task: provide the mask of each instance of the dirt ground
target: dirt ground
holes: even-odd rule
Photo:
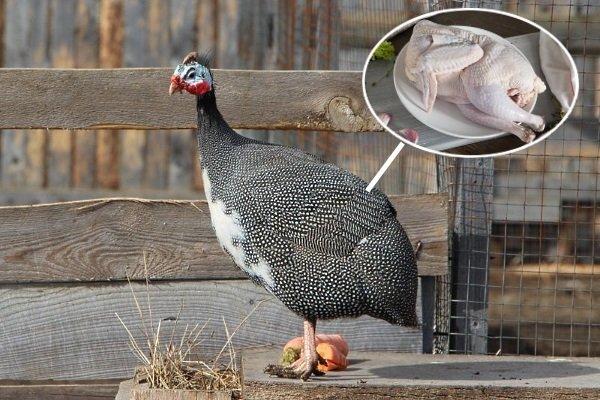
[[[600,399],[600,390],[596,389],[515,388],[497,387],[492,388],[480,387],[431,387],[417,386],[389,387],[356,385],[352,386],[341,386],[246,382],[244,392],[244,400],[369,400],[410,399],[490,399],[513,400],[544,399],[560,400],[571,399]],[[49,384],[39,385],[15,384],[0,384],[0,399],[39,400],[61,399],[68,400],[113,400],[118,392],[118,382],[105,383],[71,384]]]
[[[468,388],[453,388],[443,387],[439,388],[425,387],[392,387],[354,386],[350,387],[318,386],[310,386],[282,384],[247,383],[244,398],[248,400],[286,400],[290,399],[301,400],[364,400],[415,399],[515,399],[523,400],[528,399],[551,399],[555,400],[572,399],[600,399],[600,391],[595,389],[503,388],[499,387],[493,388],[478,387]]]

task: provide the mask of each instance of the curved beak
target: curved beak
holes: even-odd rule
[[[182,91],[181,87],[175,82],[173,81],[171,81],[169,89],[169,95],[171,95],[176,92],[177,92],[181,93]]]

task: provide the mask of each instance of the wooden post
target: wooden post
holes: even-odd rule
[[[453,226],[452,287],[452,321],[451,332],[454,334],[451,339],[451,350],[472,354],[485,354],[487,350],[487,283],[489,239],[491,232],[491,204],[493,192],[493,158],[485,159],[461,159],[457,160],[455,181],[456,189],[456,206]]]
[[[316,38],[317,42],[317,56],[316,61],[318,69],[337,69],[339,64],[339,19],[340,11],[338,2],[330,0],[325,0],[318,3],[317,28]]]
[[[198,49],[198,37],[197,33],[198,13],[197,5],[195,0],[176,1],[170,4],[170,23],[169,36],[170,64],[173,66],[181,62],[183,58],[189,51]],[[185,191],[194,188],[194,171],[198,163],[193,150],[196,146],[195,129],[170,132],[169,139],[168,185],[170,192],[174,190]]]
[[[5,23],[4,46],[4,67],[49,67],[48,52],[50,2],[24,1],[9,0],[5,2],[4,19]],[[48,144],[46,130],[38,130],[28,133],[21,130],[5,130],[2,135],[1,180],[3,186],[24,187],[24,186],[41,187],[47,183],[46,157]]]
[[[77,8],[77,2],[73,0],[55,0],[50,3],[50,14],[51,18],[49,47],[51,66],[57,68],[75,68],[75,39]],[[71,150],[75,141],[74,132],[67,130],[54,130],[48,137],[48,145],[47,186],[52,187],[63,187],[72,186],[72,172],[73,163]]]
[[[99,65],[99,14],[100,6],[98,2],[94,0],[77,1],[77,11],[75,35],[75,68],[97,68]],[[72,142],[71,155],[71,180],[72,186],[90,188],[94,187],[96,183],[96,146],[97,132],[76,131],[71,137]]]
[[[431,354],[433,350],[434,321],[435,305],[436,304],[435,297],[436,293],[435,286],[435,277],[431,276],[422,276],[421,281],[422,320],[422,352],[426,354]]]
[[[100,4],[100,34],[99,38],[100,44],[100,66],[104,68],[117,68],[122,66],[123,62],[123,51],[124,25],[123,16],[124,12],[122,0],[103,0]],[[99,130],[97,134],[96,147],[96,177],[95,181],[100,187],[112,189],[116,189],[120,186],[119,155],[119,136],[120,132],[117,130]]]

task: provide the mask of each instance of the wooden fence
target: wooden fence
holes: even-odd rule
[[[336,69],[340,62],[340,27],[350,25],[339,2],[302,0],[285,1],[267,0],[255,2],[236,0],[0,0],[0,66],[11,68],[70,68],[173,67],[189,50],[214,48],[214,66],[222,68],[267,69]],[[71,129],[73,125],[62,125],[65,129],[48,134],[45,129],[5,129],[0,134],[0,204],[27,204],[111,196],[190,199],[202,197],[202,182],[197,166],[194,133],[187,129],[166,132],[158,129],[141,133],[133,129],[148,125],[157,110],[143,109],[150,106],[145,100],[157,94],[166,103],[162,84],[145,82],[128,94],[110,89],[124,101],[123,106],[140,110],[138,126],[124,125],[119,129],[107,129],[104,121],[92,130]],[[306,130],[298,132],[272,130],[264,131],[258,123],[256,128],[243,134],[305,149],[368,179],[373,175],[395,145],[395,141],[390,135],[358,135]],[[435,157],[406,148],[381,182],[381,188],[391,194],[436,192]],[[31,80],[12,93],[17,96],[27,96],[32,103],[48,109],[53,102],[42,104],[45,91],[34,90],[38,86],[47,88],[52,80],[39,71],[31,71]],[[34,118],[40,111],[32,107],[18,111],[23,118]],[[269,117],[258,105],[244,110],[262,118]],[[180,127],[191,127],[193,110],[184,107],[181,112],[190,119]],[[158,111],[162,118],[167,109],[174,119],[178,118],[178,110],[169,106]],[[150,74],[133,72],[127,80],[150,79]],[[103,104],[93,104],[86,117],[93,119]],[[75,96],[84,95],[74,89],[74,82],[62,88]],[[262,90],[249,95],[259,96],[278,86],[266,84]],[[233,87],[217,79],[217,85],[228,85],[226,93]],[[95,88],[104,93],[102,83],[98,81]],[[369,1],[351,2],[357,7]],[[299,87],[289,93],[301,95]],[[316,87],[308,81],[306,90]],[[21,124],[23,128],[42,126]],[[314,129],[328,128],[317,124]],[[69,100],[66,94],[58,99]]]
[[[153,317],[163,319],[176,315],[184,303],[180,318],[183,323],[209,322],[207,332],[215,332],[202,349],[209,355],[221,346],[224,340],[222,320],[234,327],[268,294],[245,278],[220,251],[209,223],[207,205],[202,201],[163,201],[136,199],[98,199],[86,201],[0,208],[0,350],[0,379],[5,381],[114,379],[130,375],[136,361],[127,348],[127,335],[114,314],[118,313],[140,340],[140,322],[132,298],[132,289],[146,306],[145,270],[153,281],[149,288]],[[49,137],[61,134],[59,128],[78,128],[82,136],[99,127],[164,129],[168,136],[173,129],[193,127],[194,104],[190,96],[168,97],[165,88],[170,69],[63,70],[0,70],[3,93],[0,108],[0,129],[50,128]],[[371,131],[376,128],[360,95],[358,73],[330,72],[268,72],[215,70],[219,82],[219,100],[226,118],[236,127],[250,128],[325,129],[336,131]],[[412,241],[424,242],[419,265],[420,276],[445,275],[447,268],[448,211],[445,194],[412,196],[395,196],[391,198]],[[353,350],[420,351],[422,332],[393,326],[364,316],[358,319],[321,323],[320,330],[345,334]],[[301,321],[274,299],[263,304],[236,336],[235,344],[240,348],[280,344],[300,333]],[[25,95],[32,80],[36,80],[37,99]],[[144,97],[144,111],[134,99]],[[133,280],[131,290],[125,279],[129,276]],[[36,131],[24,131],[27,136]]]
[[[214,333],[202,349],[209,355],[224,343],[222,319],[233,328],[269,294],[248,281],[220,250],[208,222],[208,214],[202,191],[194,133],[194,108],[191,96],[167,96],[168,79],[174,64],[191,49],[215,48],[215,67],[258,69],[334,69],[338,67],[339,10],[334,1],[315,2],[310,0],[248,2],[236,0],[0,0],[0,67],[0,86],[0,204],[19,204],[0,208],[0,398],[110,398],[115,392],[114,380],[130,376],[136,361],[129,349],[127,335],[114,313],[118,313],[139,340],[144,336],[132,297],[132,290],[146,308],[146,271],[153,283],[148,287],[154,319],[173,317],[181,310],[180,323],[209,322],[205,331]],[[362,100],[359,72],[215,70],[219,104],[228,121],[247,135],[304,148],[369,180],[396,144],[394,137],[379,131]],[[418,269],[432,294],[432,277],[447,273],[447,198],[442,194],[391,197],[412,240],[424,242]],[[353,350],[421,351],[422,333],[366,318],[319,323],[319,331],[343,333]],[[235,337],[238,349],[282,343],[301,332],[301,321],[274,299],[262,304]],[[378,185],[388,194],[436,192],[435,158],[406,148]],[[167,333],[173,321],[163,321]]]

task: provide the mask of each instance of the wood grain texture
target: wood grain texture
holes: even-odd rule
[[[196,10],[198,21],[197,38],[198,50],[206,50],[217,41],[219,29],[218,22],[218,9],[217,4],[218,0],[206,0],[204,1],[198,1]]]
[[[33,0],[6,0],[5,4],[4,63],[4,67],[47,67],[49,63],[49,53],[47,48],[50,28],[49,21],[50,5],[48,1],[40,3]],[[29,186],[40,186],[45,183],[45,171],[44,166],[45,160],[46,138],[38,134],[30,135],[23,131],[4,131],[1,138],[2,155],[0,160],[1,180],[4,187]],[[30,153],[31,148],[42,148],[40,153]],[[17,118],[22,114],[22,110],[12,110]]]
[[[76,47],[75,33],[77,29],[77,16],[78,0],[50,0],[50,30],[48,50],[52,67],[61,68],[74,68],[76,64]],[[73,162],[72,157],[72,148],[75,143],[75,139],[72,133],[68,131],[58,131],[48,136],[47,157],[47,185],[59,187],[70,186]]]
[[[192,149],[197,147],[194,131],[177,131],[162,135],[166,137],[169,152],[164,154],[169,157],[167,171],[168,175],[167,179],[169,190],[189,190],[192,186],[194,170],[197,162]],[[196,0],[181,0],[170,4],[170,27],[169,34],[170,44],[168,50],[170,54],[169,64],[174,65],[181,62],[182,56],[192,49],[198,49],[198,39],[197,35],[198,23],[198,8]]]
[[[8,383],[0,382],[0,399],[37,400],[114,400],[119,388],[119,382],[112,380],[104,380],[97,382],[74,381],[68,382],[27,382],[15,381]]]
[[[347,387],[341,386],[306,385],[283,383],[276,384],[253,382],[245,382],[244,393],[247,398],[253,400],[286,400],[290,399],[303,400],[327,399],[346,400],[366,399],[373,400],[395,400],[436,399],[451,398],[455,400],[488,399],[498,399],[515,400],[531,398],[551,398],[555,400],[569,400],[592,399],[598,396],[598,390],[594,389],[505,387],[492,388],[468,387],[433,387],[429,386],[391,387],[378,387],[367,384]],[[0,385],[0,398],[26,400],[83,400],[114,399],[119,387],[119,383],[113,383],[109,380],[104,384],[83,384],[76,381],[71,383],[39,385],[35,384],[11,385]]]
[[[75,38],[75,68],[94,68],[99,66],[100,38],[100,3],[95,0],[77,1],[77,12]],[[71,182],[73,187],[85,187],[89,188],[95,186],[96,182],[96,150],[97,132],[90,133],[83,131],[77,131],[73,133],[71,153]]]
[[[0,193],[0,203],[4,206],[12,206],[33,205],[92,199],[107,198],[114,196],[115,191],[111,189],[99,188],[4,188]],[[195,190],[150,190],[133,185],[120,189],[118,193],[122,196],[129,197],[160,200],[166,198],[178,200],[199,199],[204,199],[204,191],[199,192]]]
[[[331,0],[325,0],[317,2],[317,31],[315,36],[316,46],[316,63],[318,68],[323,69],[337,69],[339,65],[339,37],[338,33],[339,27],[339,18],[340,6],[338,2]]]
[[[156,279],[215,279],[246,278],[222,251],[214,235],[206,202],[131,200],[124,199],[110,200],[94,200],[33,206],[0,207],[0,220],[4,221],[0,229],[0,283],[91,281],[124,280],[128,275],[136,280],[144,277],[144,253],[148,261],[150,277]],[[439,275],[447,272],[447,203],[445,194],[391,197],[398,212],[398,217],[414,244],[419,240],[423,243],[419,261],[420,275]]]
[[[5,0],[0,0],[0,49],[2,49],[2,51],[0,51],[0,67],[4,67],[4,59],[5,37]],[[1,152],[1,147],[0,150]]]
[[[123,0],[102,0],[100,4],[99,39],[99,65],[104,68],[117,68],[123,65],[124,19]],[[114,189],[119,188],[121,181],[119,166],[119,156],[126,148],[120,149],[120,131],[112,130],[99,130],[96,135],[96,150],[93,156],[96,162],[94,183],[103,188]]]
[[[224,390],[220,391],[206,391],[171,389],[148,389],[146,384],[142,385],[134,385],[132,389],[128,392],[128,396],[123,396],[123,399],[144,400],[216,400],[233,400],[232,391],[228,391]],[[117,396],[121,396],[120,392]]]
[[[176,190],[190,190],[192,186],[194,169],[197,168],[195,164],[199,164],[197,160],[194,156],[192,149],[197,147],[195,135],[192,131],[174,131],[168,137],[170,138],[169,147],[168,188]]]
[[[141,39],[137,46],[130,46],[129,55],[137,61],[126,65],[134,67],[141,65],[155,67],[170,65],[170,29],[165,29],[163,21],[166,17],[170,19],[170,4],[162,0],[152,0],[148,2],[144,2],[146,15],[143,19],[143,25],[135,26],[135,33]],[[168,188],[170,148],[169,137],[165,131],[153,131],[145,133],[144,160],[144,167],[141,186],[162,189]],[[126,47],[133,34],[132,30],[127,29],[128,33],[125,39]],[[126,7],[126,19],[129,15],[127,12],[130,8]],[[140,64],[141,60],[145,60],[143,64]]]
[[[128,284],[122,284],[6,286],[0,287],[0,346],[3,350],[0,359],[0,375],[3,379],[52,380],[128,378],[138,361],[128,348],[128,335],[115,316],[116,311],[140,343],[143,337],[140,320]],[[162,319],[163,339],[168,341],[174,322],[163,319],[175,316],[183,306],[175,339],[179,341],[186,324],[207,323],[201,351],[204,356],[214,355],[225,343],[224,319],[230,330],[235,328],[256,306],[261,300],[272,298],[265,290],[247,281],[206,281],[202,282],[152,283],[149,292],[154,326]],[[319,322],[318,329],[322,333],[333,332],[343,334],[353,351],[370,350],[415,352],[420,349],[420,332],[414,329],[410,330],[368,317]],[[281,345],[301,333],[302,321],[278,301],[273,299],[261,304],[232,340],[237,350],[269,345]],[[147,309],[145,284],[132,283],[142,309]]]
[[[238,36],[245,33],[239,32],[239,22],[240,16],[238,11],[240,2],[237,0],[217,0],[216,5],[218,20],[209,22],[212,25],[216,23],[218,27],[217,37],[214,55],[215,66],[219,68],[241,68],[240,59],[238,56]]]
[[[72,158],[72,140],[74,132],[66,130],[57,130],[48,135],[47,158],[47,185],[53,187],[69,187],[71,184]]]
[[[0,71],[0,85],[5,93],[0,98],[0,128],[96,129],[102,127],[126,127],[132,129],[161,129],[194,128],[196,124],[195,98],[187,95],[168,96],[167,91],[172,68],[155,69],[66,70],[5,69]],[[218,90],[217,95],[220,108],[226,119],[234,128],[263,129],[290,129],[356,132],[381,130],[364,103],[360,86],[360,72],[322,71],[274,71],[214,70]]]

